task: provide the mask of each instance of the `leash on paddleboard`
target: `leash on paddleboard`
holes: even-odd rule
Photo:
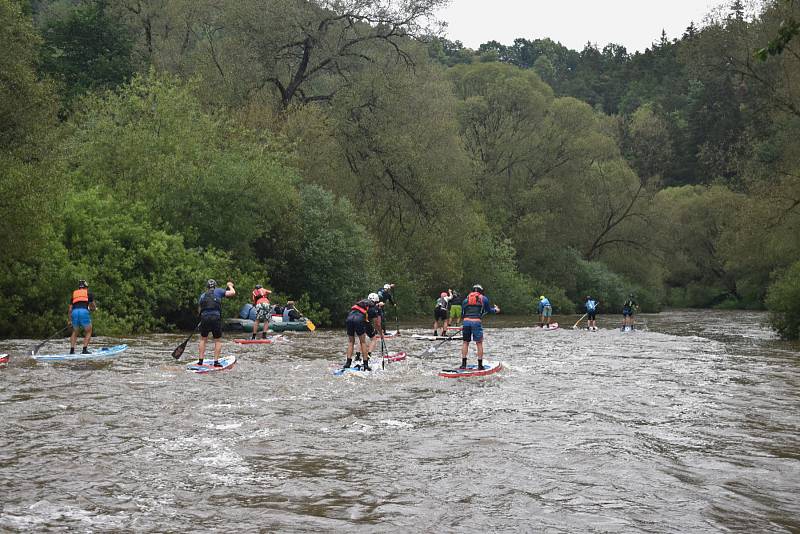
[[[32,355],[36,355],[41,348],[50,340],[66,331],[66,330],[71,328],[71,325],[68,325],[54,333],[39,344],[35,346],[31,353]]]

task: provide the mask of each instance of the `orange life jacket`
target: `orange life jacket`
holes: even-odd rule
[[[483,310],[483,295],[478,292],[470,292],[467,298],[467,305],[462,309],[462,318],[481,318]]]
[[[83,302],[87,303],[89,302],[88,293],[88,289],[84,288],[80,288],[73,291],[72,296],[72,304]]]
[[[252,298],[254,305],[257,305],[263,303],[269,304],[269,300],[267,296],[269,294],[267,290],[263,288],[258,288],[260,289],[255,289],[252,293]]]

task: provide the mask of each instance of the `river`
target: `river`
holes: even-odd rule
[[[800,346],[776,340],[759,312],[673,311],[639,318],[639,331],[620,333],[617,318],[599,318],[600,332],[570,329],[577,317],[563,318],[565,329],[549,332],[523,327],[520,318],[492,318],[486,321],[486,360],[502,360],[506,369],[490,377],[458,380],[439,378],[436,370],[458,364],[460,343],[433,344],[404,336],[386,341],[390,350],[406,350],[413,356],[369,377],[333,377],[332,369],[341,364],[345,338],[341,330],[287,335],[288,341],[266,346],[236,346],[226,333],[225,352],[238,356],[232,371],[205,376],[188,373],[169,356],[183,335],[155,335],[126,339],[95,338],[94,344],[129,343],[130,349],[114,360],[41,364],[24,355],[36,341],[0,340],[0,352],[12,353],[11,361],[0,370],[0,489],[0,531],[274,532],[800,532]],[[64,349],[66,340],[48,344],[42,352]],[[196,337],[185,354],[196,354]]]

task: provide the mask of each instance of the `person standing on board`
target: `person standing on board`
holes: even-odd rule
[[[348,342],[346,361],[343,368],[350,368],[352,364],[355,339],[357,335],[360,343],[360,352],[356,352],[356,356],[363,356],[362,371],[372,371],[369,365],[370,349],[370,343],[366,341],[366,337],[374,338],[377,331],[383,339],[380,310],[383,305],[377,293],[371,293],[367,299],[360,300],[352,306],[346,320],[346,327]]]
[[[450,299],[449,322],[448,326],[459,326],[461,322],[462,313],[462,309],[461,302],[459,299],[459,293],[453,290],[451,301]]]
[[[395,315],[396,313],[396,303],[393,297],[392,291],[396,284],[386,283],[383,287],[375,292],[379,298],[379,302],[384,303],[384,306],[380,306],[381,322],[382,333],[386,335],[385,303],[392,303],[395,307]]]
[[[72,332],[70,340],[70,354],[74,354],[77,341],[78,332],[81,327],[84,331],[84,336],[82,354],[89,354],[88,346],[92,335],[92,325],[90,312],[96,309],[93,293],[88,290],[88,286],[85,280],[79,280],[77,289],[72,292],[71,301],[68,308],[69,323],[72,328]]]
[[[549,328],[552,318],[552,306],[550,302],[546,297],[542,295],[539,300],[538,308],[540,317],[539,325],[543,328]]]
[[[201,339],[199,345],[199,358],[198,365],[203,365],[204,355],[209,332],[214,336],[214,366],[219,367],[223,366],[219,362],[219,358],[221,351],[222,325],[222,300],[225,298],[230,298],[236,295],[233,283],[230,281],[227,282],[227,289],[218,288],[215,280],[209,279],[207,282],[207,288],[205,292],[201,294],[199,298],[200,328]]]
[[[484,289],[479,284],[473,286],[472,291],[462,303],[463,326],[462,331],[462,357],[461,368],[467,368],[467,358],[470,341],[474,341],[477,349],[478,369],[483,371],[483,357],[484,353],[483,344],[483,332],[481,319],[487,313],[500,313],[500,308],[497,306],[492,306],[488,298],[483,295]]]
[[[634,316],[635,312],[638,308],[638,305],[634,299],[634,294],[629,294],[628,298],[623,305],[622,314],[623,312],[623,330],[635,330],[635,325]]]
[[[586,296],[585,303],[585,307],[587,318],[588,330],[592,331],[597,330],[596,323],[596,317],[597,307],[599,302],[590,296]]]
[[[442,292],[437,300],[435,304],[434,313],[433,336],[436,337],[439,331],[439,325],[441,322],[441,336],[446,336],[447,329],[449,321],[449,304],[453,295],[451,290],[448,292]]]
[[[268,296],[272,292],[260,285],[256,285],[251,294],[251,299],[256,312],[256,317],[254,321],[251,339],[256,339],[259,323],[259,322],[263,322],[263,326],[262,339],[266,339],[266,333],[269,326],[270,308],[270,302]]]

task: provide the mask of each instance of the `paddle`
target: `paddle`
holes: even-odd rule
[[[585,313],[573,326],[572,328],[575,329],[577,329],[577,325],[589,314],[587,313]]]
[[[201,323],[198,323],[194,330],[192,332],[179,346],[174,349],[172,353],[172,357],[176,360],[180,359],[189,341],[194,334],[199,330]]]
[[[316,328],[315,324],[310,320],[311,319],[306,318],[306,324],[309,330],[313,332]],[[294,309],[302,316],[303,316],[302,312],[301,312],[295,307]]]
[[[427,349],[426,353],[435,353],[439,346],[440,346],[444,343],[451,340],[459,334],[457,332],[448,336],[443,336],[446,338],[441,340],[435,345],[433,345]]]
[[[67,325],[67,326],[59,330],[37,345],[32,351],[32,355],[36,355],[41,348],[50,340],[59,335],[71,327],[71,325]]]
[[[394,307],[395,311],[396,327],[396,334],[398,335],[400,334],[399,325],[399,320],[397,308],[397,304],[393,302]]]
[[[386,351],[385,342],[382,336],[381,338],[381,354],[382,366],[382,370],[385,370],[386,356]]]

